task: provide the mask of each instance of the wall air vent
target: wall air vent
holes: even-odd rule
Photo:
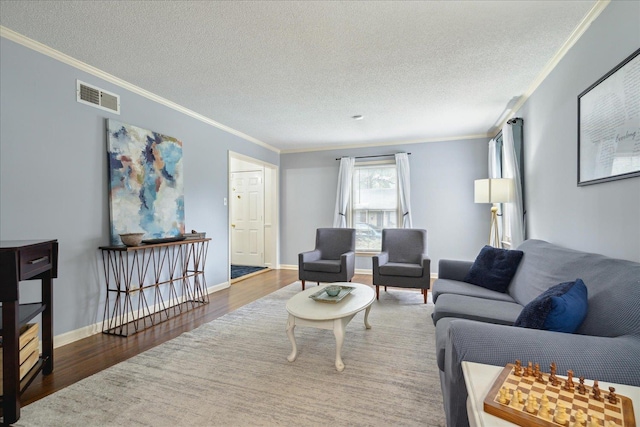
[[[101,89],[78,80],[77,81],[77,101],[89,105],[117,114],[120,114],[120,96]]]

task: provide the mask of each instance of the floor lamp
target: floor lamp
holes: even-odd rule
[[[475,203],[506,203],[512,201],[512,179],[500,178],[498,179],[485,179],[475,180],[474,185],[474,199]],[[500,236],[499,237],[497,207],[492,206],[491,211],[491,219],[489,240],[489,244],[500,249],[502,246]]]

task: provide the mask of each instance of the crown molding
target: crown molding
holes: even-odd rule
[[[297,149],[281,150],[279,154],[288,154],[308,152],[330,151],[346,149],[363,148],[369,148],[385,146],[408,145],[422,143],[439,142],[463,140],[491,138],[494,135],[487,133],[483,134],[467,135],[446,137],[421,138],[423,139],[400,141],[391,141],[375,143],[344,145],[334,145],[323,147],[314,147]]]
[[[179,112],[279,154],[286,154],[387,146],[472,139],[491,138],[500,131],[507,121],[514,117],[518,111],[594,21],[608,5],[612,0],[598,0],[577,26],[565,42],[543,68],[516,103],[502,114],[496,132],[481,134],[440,138],[427,138],[414,140],[358,144],[354,144],[343,146],[312,147],[299,149],[281,150],[255,138],[217,122],[209,118],[130,83],[27,37],[0,25],[0,36],[102,79],[158,103],[166,106]]]
[[[104,71],[83,62],[3,26],[0,26],[0,36],[73,67],[116,85],[124,89],[139,95],[177,111],[228,133],[239,137],[247,141],[263,147],[279,154],[280,150],[262,141],[229,127],[176,103],[110,74]]]
[[[498,134],[507,121],[515,116],[518,111],[557,65],[568,52],[581,37],[602,12],[609,4],[612,0],[598,0],[596,3],[577,26],[565,42],[544,67],[533,81],[525,92],[508,112],[502,122],[498,125]]]

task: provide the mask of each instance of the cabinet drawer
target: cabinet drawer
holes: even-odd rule
[[[31,247],[20,250],[20,279],[24,280],[51,268],[52,258],[52,245],[41,245],[39,246]]]

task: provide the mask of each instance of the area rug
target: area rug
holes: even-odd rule
[[[243,276],[259,271],[264,270],[268,267],[243,266],[245,265],[233,265],[233,263],[230,267],[230,271],[231,279],[235,279]]]
[[[15,426],[154,426],[446,426],[435,354],[435,329],[431,320],[432,305],[423,303],[420,292],[392,289],[381,293],[379,301],[373,303],[369,318],[372,328],[368,330],[364,328],[364,312],[358,313],[347,327],[342,355],[346,367],[342,373],[335,370],[335,338],[331,331],[297,326],[295,331],[299,357],[292,364],[286,360],[292,348],[285,331],[287,316],[285,302],[302,288],[296,282],[246,306],[70,386],[23,408],[21,418]]]

